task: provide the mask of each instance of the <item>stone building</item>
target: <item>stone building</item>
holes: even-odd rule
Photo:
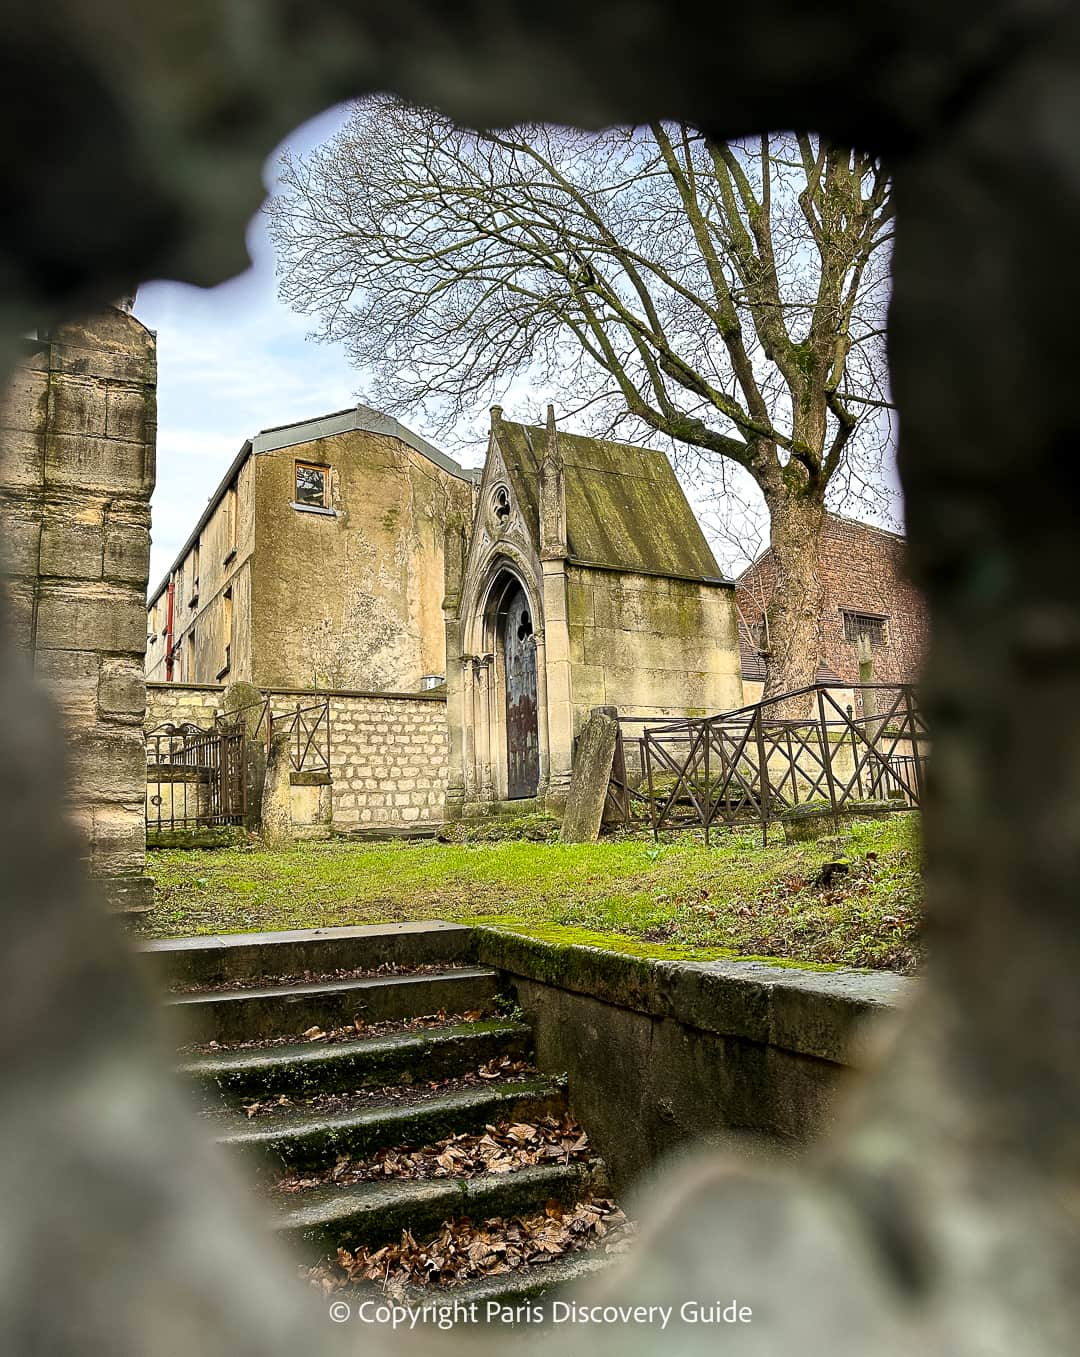
[[[557,431],[551,411],[546,430],[505,420],[496,406],[475,514],[470,524],[460,517],[448,524],[446,607],[447,709],[449,736],[448,817],[507,800],[536,800],[558,811],[569,786],[575,737],[592,707],[611,706],[623,713],[651,716],[698,714],[737,707],[742,697],[733,585],[723,577],[664,453]]]
[[[928,616],[922,597],[906,576],[904,536],[833,514],[827,514],[818,563],[825,591],[818,681],[851,685],[860,681],[855,642],[861,633],[870,638],[876,683],[913,683],[918,677],[928,638]],[[740,617],[740,641],[745,702],[759,700],[767,671],[761,645],[764,613],[775,586],[771,549],[766,551],[738,578],[736,595]]]
[[[264,690],[284,687],[413,692],[441,682],[445,671],[442,610],[444,529],[449,517],[471,515],[475,478],[447,456],[391,418],[360,406],[331,415],[261,432],[243,445],[165,578],[149,599],[145,672],[150,680],[198,684],[247,681]]]
[[[152,883],[145,873],[144,796],[146,779],[142,727],[145,704],[143,673],[145,601],[149,548],[149,498],[155,479],[156,397],[156,338],[122,305],[80,324],[70,323],[22,342],[21,356],[0,411],[0,510],[3,514],[2,557],[11,634],[55,697],[64,716],[69,772],[69,809],[83,834],[89,868],[111,907],[130,910],[150,907]]]

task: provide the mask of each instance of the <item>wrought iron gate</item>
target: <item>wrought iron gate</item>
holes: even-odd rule
[[[190,723],[161,725],[146,736],[147,769],[146,828],[161,831],[243,823],[245,811],[244,729],[242,720],[231,723],[218,722],[207,730]]]

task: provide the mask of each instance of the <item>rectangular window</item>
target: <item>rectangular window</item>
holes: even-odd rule
[[[234,485],[228,490],[226,507],[227,519],[226,554],[225,559],[226,564],[235,555],[238,542],[238,488]]]
[[[859,637],[865,635],[869,640],[871,646],[877,648],[888,646],[887,622],[888,618],[883,615],[843,611],[845,638],[849,643],[855,644]]]
[[[298,505],[310,507],[329,508],[329,468],[325,466],[296,462],[295,467],[295,501]]]
[[[200,560],[200,544],[196,543],[192,550],[191,557],[191,575],[192,581],[189,608],[194,608],[198,605]]]
[[[231,650],[233,619],[233,592],[230,587],[223,592],[223,629],[224,649],[223,666],[216,676],[219,681],[230,671],[231,661]]]

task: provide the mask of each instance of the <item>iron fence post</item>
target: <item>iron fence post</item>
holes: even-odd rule
[[[817,698],[819,718],[819,740],[826,772],[826,778],[830,799],[835,831],[839,833],[839,823],[833,765],[829,747],[823,691],[819,686],[817,692]]]

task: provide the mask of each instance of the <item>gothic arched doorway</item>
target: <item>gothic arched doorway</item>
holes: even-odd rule
[[[537,700],[536,641],[530,603],[520,584],[515,580],[503,597],[499,610],[499,628],[504,690],[507,764],[507,799],[533,798],[538,792],[540,771]]]

